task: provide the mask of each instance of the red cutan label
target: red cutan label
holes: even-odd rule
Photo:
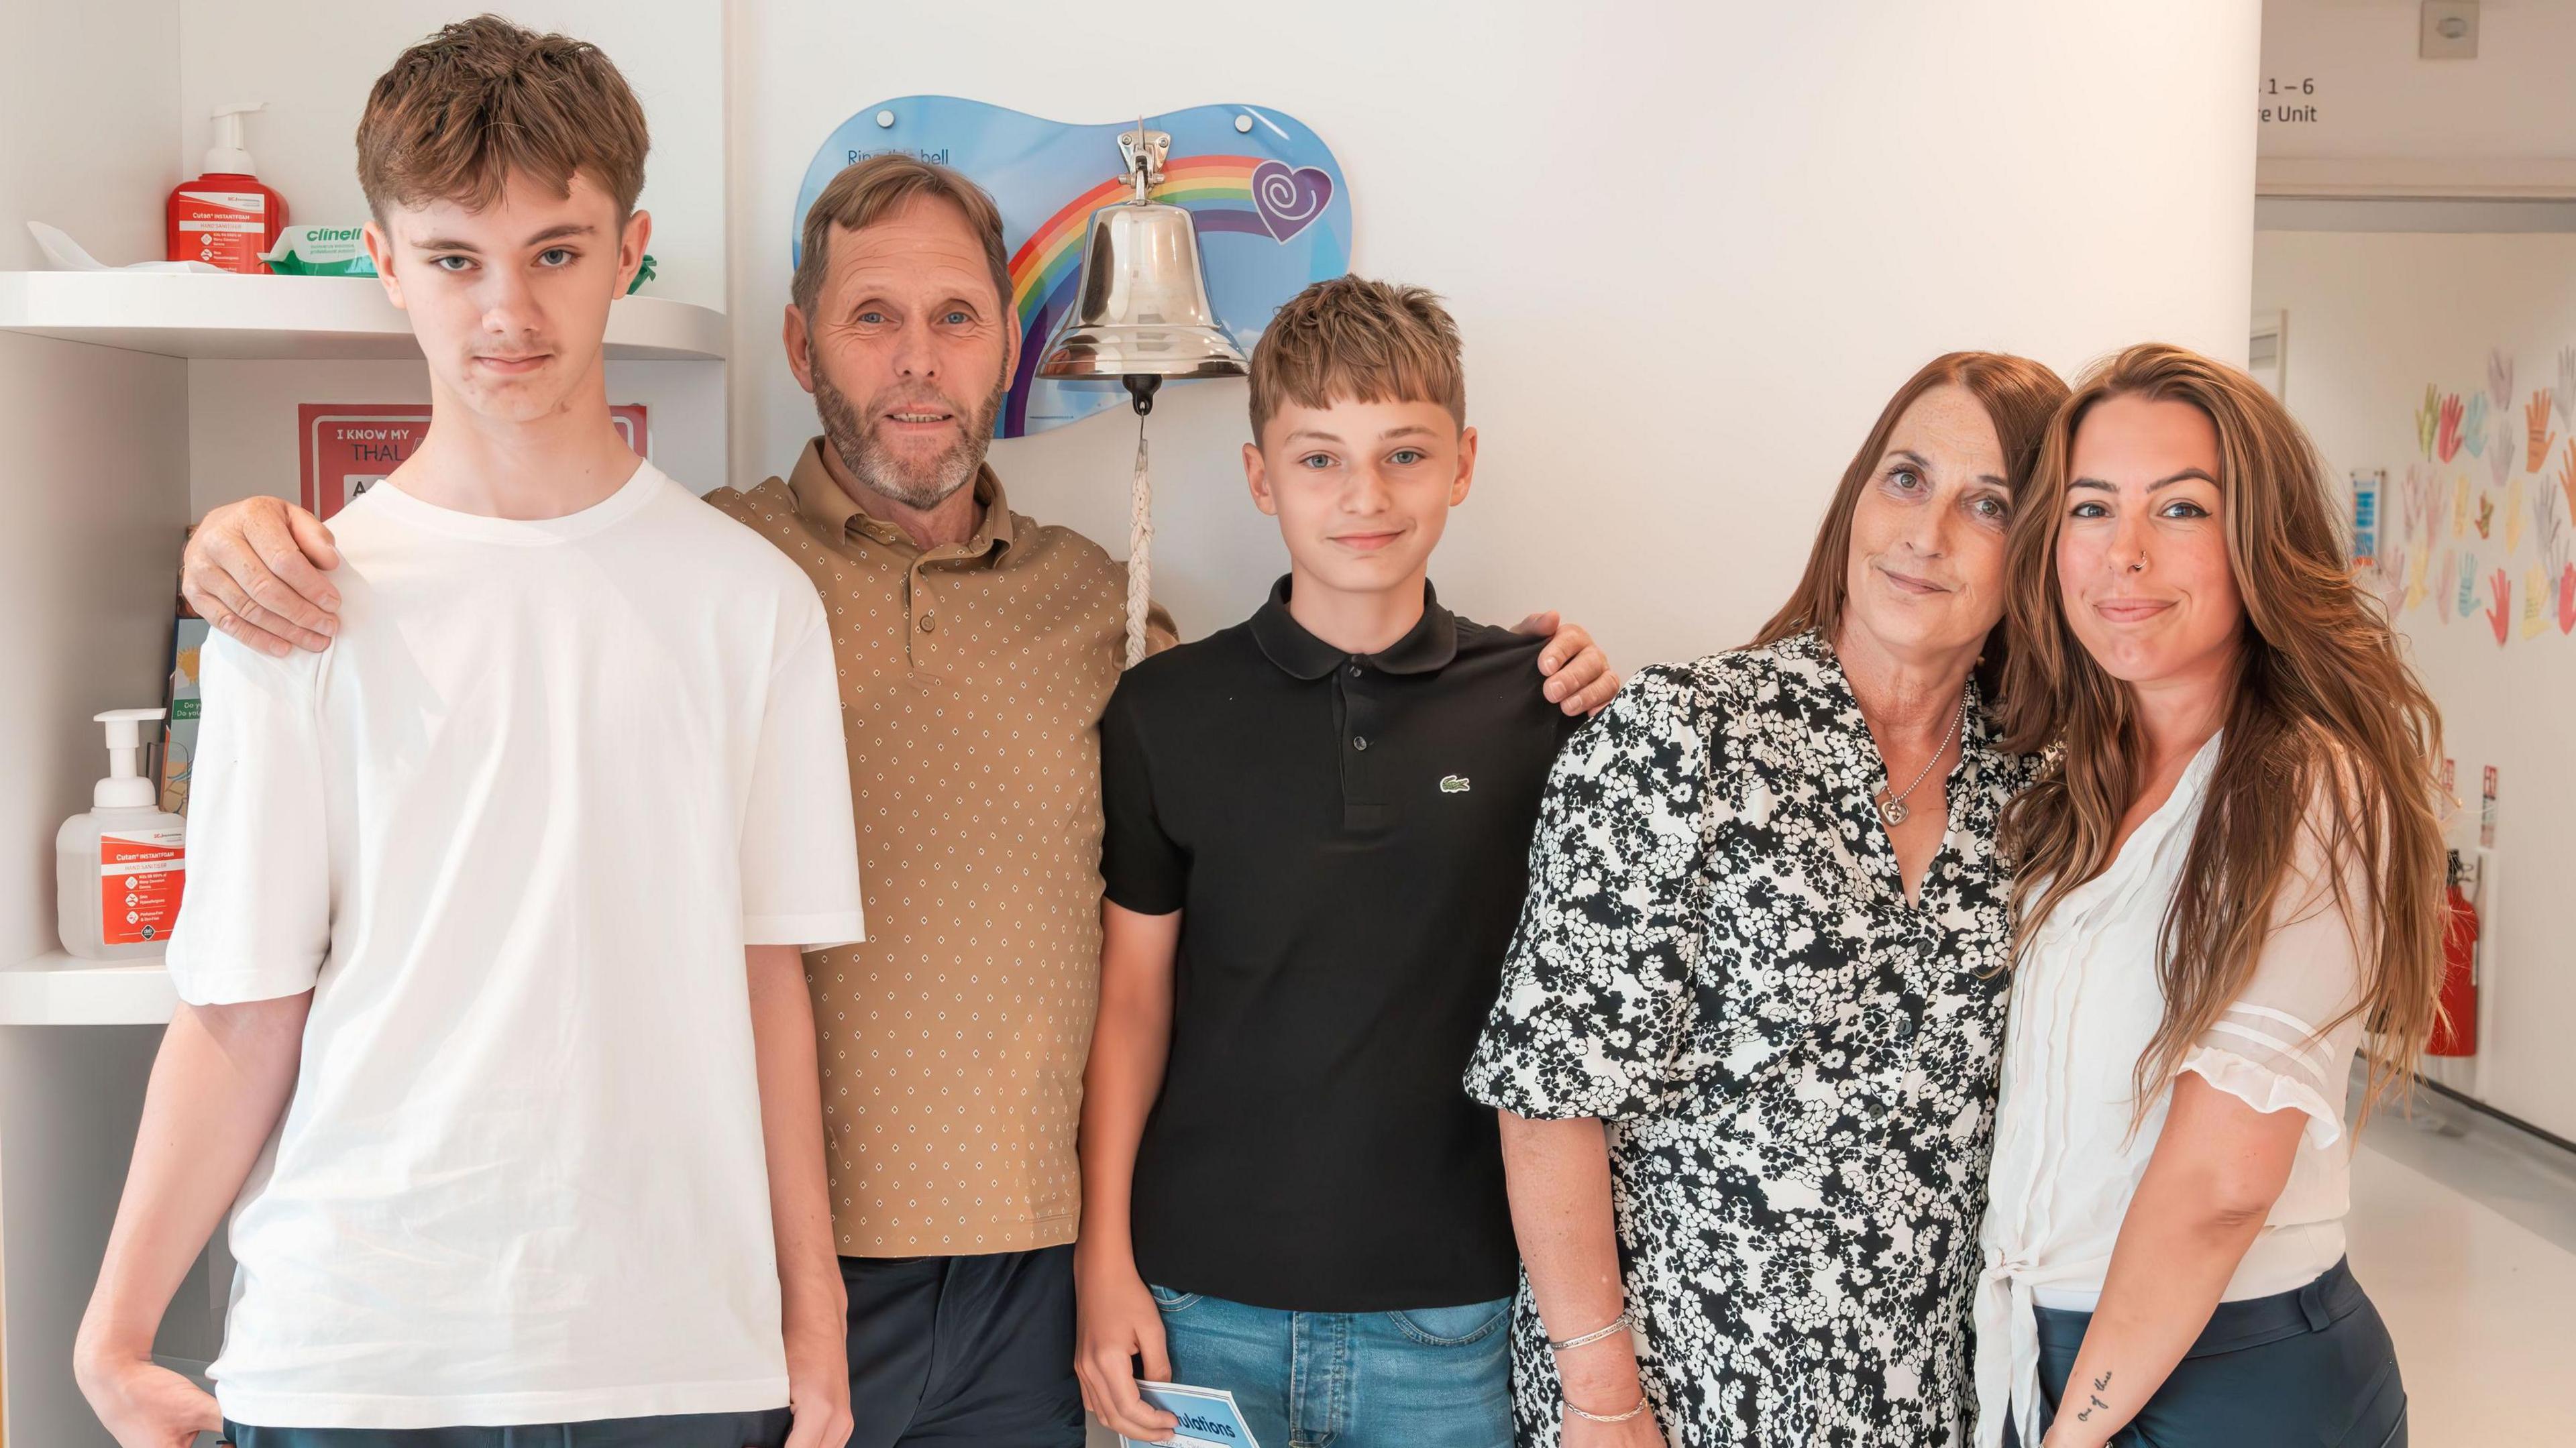
[[[99,838],[103,942],[109,946],[167,941],[178,913],[185,882],[184,836],[177,829],[104,834]]]

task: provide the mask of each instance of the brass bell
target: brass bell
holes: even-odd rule
[[[1142,122],[1118,138],[1133,196],[1095,211],[1089,221],[1076,297],[1035,372],[1041,379],[1126,379],[1139,413],[1149,412],[1152,393],[1163,379],[1239,376],[1248,371],[1244,352],[1216,318],[1208,298],[1193,220],[1186,209],[1149,200],[1150,189],[1162,182],[1171,139],[1168,133],[1146,130]]]

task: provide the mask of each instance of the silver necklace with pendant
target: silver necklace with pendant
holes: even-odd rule
[[[1963,688],[1960,706],[1954,719],[1952,728],[1916,777],[1903,791],[1874,800],[1874,807],[1881,821],[1889,827],[1902,825],[1911,814],[1904,802],[1920,785],[1963,728],[1968,705],[1968,691]]]

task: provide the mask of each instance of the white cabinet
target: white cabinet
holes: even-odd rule
[[[0,271],[0,329],[187,359],[226,360],[417,359],[420,354],[403,313],[391,305],[377,279],[116,272],[88,273]],[[612,305],[605,354],[613,361],[721,361],[726,349],[726,318],[714,309],[647,295],[629,295]]]
[[[71,1384],[68,1367],[72,1334],[88,1297],[122,1183],[152,1059],[175,1000],[166,971],[157,963],[90,964],[56,953],[0,971],[0,1251],[0,1306],[5,1306],[11,1444],[68,1445],[108,1442]],[[175,1369],[198,1374],[218,1351],[230,1262],[218,1243],[201,1256],[175,1296],[156,1344],[156,1357]]]
[[[169,644],[176,554],[188,516],[186,363],[138,352],[0,333],[0,617],[17,621],[0,627],[0,963],[12,1000],[28,989],[15,964],[55,946],[52,836],[64,817],[87,806],[90,782],[104,768],[89,715],[105,708],[159,701]],[[90,1448],[109,1444],[69,1380],[69,1348],[119,1190],[158,1027],[25,1024],[15,1011],[0,1016],[0,1437],[12,1448]],[[211,1341],[211,1309],[203,1292],[175,1304],[165,1342],[186,1343],[182,1361]]]
[[[88,962],[54,951],[0,971],[0,1027],[66,1025],[161,1026],[167,1022],[177,1002],[168,973],[158,961]]]

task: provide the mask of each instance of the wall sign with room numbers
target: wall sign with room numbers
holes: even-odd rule
[[[2318,122],[2319,110],[2316,100],[2320,87],[2314,76],[2266,76],[2258,83],[2258,121],[2264,125],[2308,125]]]

